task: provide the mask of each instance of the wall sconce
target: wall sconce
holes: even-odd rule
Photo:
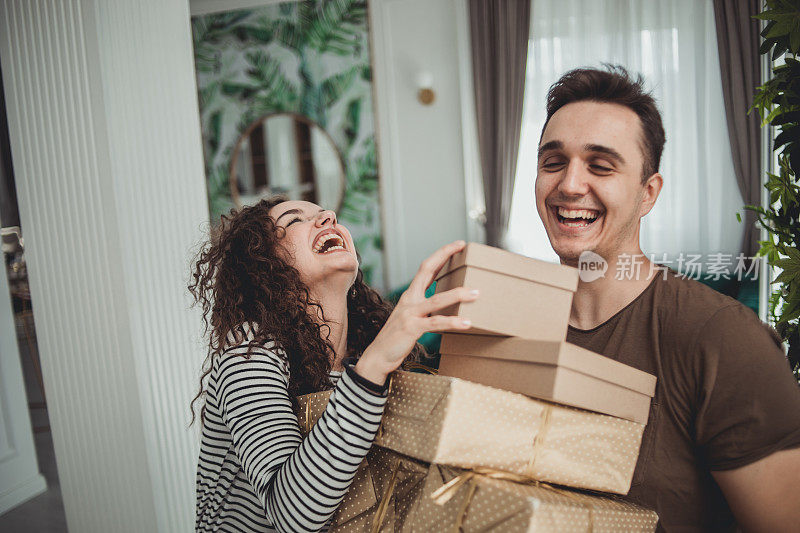
[[[431,105],[435,99],[435,94],[433,90],[433,74],[427,71],[422,71],[417,74],[416,81],[418,90],[417,95],[418,101],[424,105]]]

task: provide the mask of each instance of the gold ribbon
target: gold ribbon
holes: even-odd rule
[[[310,433],[311,427],[311,413],[310,409],[311,403],[311,399],[309,398],[305,406],[305,411],[304,424],[303,429],[306,434]]]
[[[399,459],[396,463],[391,476],[389,484],[385,490],[380,502],[372,525],[372,533],[378,533],[382,525],[388,510],[389,503],[391,499],[397,480],[400,467],[400,463]]]
[[[594,521],[593,508],[584,502],[576,495],[570,492],[532,478],[526,475],[502,471],[490,468],[480,467],[462,473],[443,485],[430,495],[435,504],[442,506],[452,499],[464,484],[469,484],[469,490],[466,498],[457,516],[452,532],[459,533],[462,529],[470,505],[477,489],[477,481],[480,477],[508,481],[520,484],[544,488],[569,498],[582,507],[589,511],[589,532],[594,531]]]
[[[434,375],[438,375],[439,371],[438,370],[416,362],[408,362],[403,365],[403,369],[408,371],[415,370],[420,370],[427,373]]]
[[[545,405],[542,412],[540,426],[534,439],[532,456],[524,471],[527,476],[531,478],[535,475],[535,464],[538,458],[540,452],[544,445],[545,438],[550,426],[552,407],[551,405]]]

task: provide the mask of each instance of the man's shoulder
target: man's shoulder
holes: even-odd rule
[[[734,309],[745,312],[744,315],[757,320],[757,316],[751,310],[735,299],[720,292],[698,281],[683,277],[672,271],[667,271],[666,275],[661,276],[657,279],[655,304],[664,311],[674,314],[676,318],[694,322],[712,318],[723,310]]]
[[[695,337],[702,337],[717,331],[732,333],[756,333],[772,337],[774,342],[778,342],[776,333],[761,321],[753,311],[740,302],[696,280],[685,278],[669,270],[658,282],[654,302],[657,307],[656,311],[665,324],[685,332],[692,331],[696,333]]]

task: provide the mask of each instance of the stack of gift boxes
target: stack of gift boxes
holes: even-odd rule
[[[480,298],[475,302],[458,304],[442,313],[471,319],[471,331],[443,334],[439,375],[397,371],[391,376],[388,401],[375,443],[332,522],[332,531],[446,532],[633,531],[655,531],[657,514],[619,499],[629,491],[655,386],[653,376],[565,342],[572,297],[578,283],[577,269],[538,261],[490,247],[471,243],[444,266],[437,280],[437,293],[461,286],[480,289]],[[330,391],[300,397],[300,424],[308,432],[325,409]]]

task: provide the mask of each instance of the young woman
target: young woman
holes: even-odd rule
[[[469,324],[456,317],[436,316],[436,311],[457,302],[475,300],[478,292],[460,288],[425,298],[424,292],[446,260],[465,245],[462,241],[444,246],[425,261],[394,310],[363,282],[354,244],[348,230],[337,222],[336,215],[310,202],[270,199],[223,218],[221,228],[200,253],[189,289],[201,306],[210,335],[209,352],[198,398],[203,395],[201,448],[197,476],[197,531],[280,531],[293,532],[325,530],[374,439],[386,400],[386,379],[416,348],[415,341],[423,332],[469,328]],[[326,411],[306,438],[302,438],[294,409],[297,396],[334,388]]]

